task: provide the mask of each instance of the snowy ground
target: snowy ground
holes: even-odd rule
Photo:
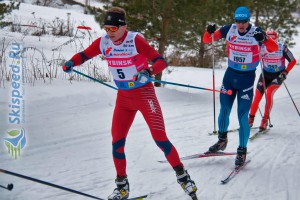
[[[113,181],[115,174],[111,156],[111,150],[110,125],[116,92],[111,89],[96,83],[84,82],[70,82],[56,80],[50,85],[41,84],[27,87],[27,120],[26,124],[27,140],[27,146],[19,159],[15,160],[8,155],[3,144],[1,151],[1,168],[20,173],[75,189],[98,196],[105,197],[110,193],[114,186]],[[201,199],[297,199],[299,195],[299,169],[300,153],[298,148],[299,138],[299,117],[285,89],[281,88],[275,96],[275,104],[271,117],[274,126],[270,132],[254,141],[249,143],[249,158],[253,161],[231,182],[227,185],[219,185],[220,181],[233,166],[235,157],[198,159],[183,162],[200,189],[198,194]],[[207,132],[213,130],[212,94],[206,91],[182,91],[166,88],[157,88],[157,93],[165,116],[166,126],[170,139],[177,148],[181,156],[203,152],[216,140],[216,136],[208,136]],[[166,164],[161,164],[156,161],[164,159],[163,153],[157,148],[151,137],[142,117],[138,115],[132,127],[127,141],[126,150],[128,162],[128,174],[132,190],[132,195],[149,194],[153,193],[149,199],[187,199],[177,184],[173,170]],[[52,199],[85,199],[82,197],[25,180],[1,174],[0,179],[0,184],[14,183],[15,187],[13,191],[0,191],[1,199]],[[298,87],[298,78],[300,74],[299,66],[297,66],[286,82],[297,104],[300,105],[300,91]],[[171,74],[186,74],[191,71],[200,77],[210,76],[211,71],[192,68],[178,68]],[[229,137],[228,151],[235,151],[238,144],[238,137],[236,133],[231,133]],[[1,116],[7,116],[7,111],[5,98],[1,98]],[[234,107],[231,118],[231,127],[237,127],[236,109]],[[200,80],[199,85],[210,87]],[[1,126],[2,133],[6,130]],[[185,80],[178,79],[178,83]],[[218,75],[217,82],[221,81]],[[255,122],[259,123],[260,117]]]
[[[71,82],[64,80],[54,80],[51,84],[39,82],[34,87],[26,84],[26,122],[27,146],[22,152],[21,157],[16,160],[9,155],[4,144],[0,145],[0,168],[19,173],[104,198],[111,193],[114,187],[115,170],[112,162],[111,151],[110,125],[117,91],[96,83],[88,82]],[[300,151],[298,146],[300,142],[299,123],[299,117],[286,90],[283,86],[275,95],[275,101],[271,117],[271,121],[274,126],[269,133],[249,143],[248,149],[251,153],[247,157],[253,161],[235,178],[226,185],[220,185],[220,180],[226,176],[234,165],[234,157],[226,157],[195,159],[183,162],[197,185],[199,199],[234,200],[242,199],[251,200],[298,200],[300,195],[299,187],[300,183]],[[218,139],[215,135],[210,137],[207,133],[213,130],[213,112],[212,93],[208,91],[198,90],[172,86],[167,86],[163,88],[155,88],[163,111],[167,131],[169,138],[182,156],[203,152]],[[174,172],[168,164],[161,164],[156,161],[164,159],[164,155],[155,144],[141,115],[138,114],[128,136],[126,145],[127,171],[131,189],[131,197],[145,194],[149,194],[149,200],[178,200],[189,199],[177,183]],[[14,184],[15,188],[11,191],[0,189],[0,200],[53,200],[79,200],[88,198],[4,174],[0,174],[0,185]],[[210,88],[212,87],[212,70],[187,67],[174,68],[170,67],[171,73],[164,73],[164,80]],[[0,88],[0,124],[1,141],[10,125],[7,122],[10,87]],[[292,95],[296,104],[300,109],[300,92],[299,85],[300,69],[298,64],[289,75],[286,84]],[[225,151],[236,151],[238,144],[238,133],[229,133],[229,145]],[[230,128],[238,127],[236,107],[232,109]],[[222,77],[225,70],[216,70],[216,88],[220,88]],[[291,50],[300,62],[300,51],[297,46]],[[219,109],[219,102],[217,93],[216,109],[218,115]],[[254,125],[259,125],[260,121],[259,113]],[[295,41],[299,44],[300,40],[298,36]]]

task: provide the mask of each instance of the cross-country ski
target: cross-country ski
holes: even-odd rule
[[[236,128],[234,129],[230,129],[227,131],[228,133],[235,132],[239,131],[240,128]],[[218,132],[214,133],[215,132],[208,132],[209,135],[218,135]],[[251,130],[255,130],[259,128],[260,127],[251,127]]]
[[[270,128],[266,128],[268,129],[258,131],[254,133],[254,134],[249,137],[250,142],[251,141],[264,134],[268,133],[270,130]]]
[[[187,160],[199,158],[217,157],[220,156],[229,156],[236,155],[236,152],[218,152],[214,153],[208,152],[204,152],[206,153],[195,154],[187,156],[182,157],[179,159],[183,160]],[[166,163],[169,161],[165,160],[161,160],[163,161],[158,161],[158,162],[162,163]]]
[[[251,162],[251,160],[246,160],[244,164],[244,165],[237,167],[235,167],[225,179],[221,180],[222,185],[223,184],[226,184],[227,183],[231,180],[238,174],[239,174],[240,171],[246,167],[249,162]]]

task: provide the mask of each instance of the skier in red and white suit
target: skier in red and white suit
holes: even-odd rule
[[[177,176],[177,180],[187,194],[194,197],[197,189],[195,183],[191,180],[189,175],[181,162],[177,151],[167,137],[161,108],[156,96],[154,88],[150,78],[151,75],[159,73],[166,68],[167,64],[164,58],[155,50],[150,46],[140,33],[128,31],[125,20],[125,10],[118,7],[112,7],[107,13],[104,21],[106,34],[96,40],[82,52],[76,54],[63,66],[64,72],[71,72],[73,66],[77,66],[94,57],[100,54],[104,56],[107,61],[111,73],[118,90],[115,108],[113,116],[111,133],[112,137],[113,158],[117,174],[116,182],[117,186],[112,195],[108,199],[127,199],[129,195],[129,185],[126,172],[126,160],[124,150],[127,135],[135,117],[137,110],[141,112],[149,128],[153,138],[157,145],[164,153],[168,161],[175,171]],[[153,62],[152,68],[148,66],[148,59]]]
[[[278,42],[279,50],[271,53],[270,53],[263,44],[261,52],[262,56],[263,71],[258,81],[254,99],[252,103],[251,108],[249,114],[249,124],[251,128],[253,125],[255,115],[258,109],[259,104],[266,89],[266,96],[267,102],[265,105],[264,114],[260,126],[260,130],[266,130],[268,123],[269,115],[273,106],[273,96],[277,90],[281,85],[286,78],[287,75],[292,69],[296,63],[296,59],[294,57],[292,53],[287,46],[280,42]],[[266,32],[267,35],[274,40],[277,41],[278,37],[277,33],[272,30]],[[289,62],[286,68],[285,64],[285,59]]]

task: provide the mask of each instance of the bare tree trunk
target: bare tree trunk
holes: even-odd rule
[[[161,35],[161,39],[159,43],[159,47],[158,52],[162,55],[164,55],[165,49],[167,42],[167,28],[169,25],[169,19],[167,18],[163,18],[162,21],[162,26],[163,26]],[[161,80],[162,76],[162,72],[161,72],[157,74],[156,73],[155,78],[157,80]],[[156,82],[153,84],[157,87],[160,87],[161,85],[161,83]]]
[[[205,51],[204,44],[202,41],[199,46],[199,53],[198,51],[199,55],[199,65],[200,67],[204,67],[204,53]]]
[[[84,14],[87,14],[88,12],[88,8],[90,5],[90,0],[85,0],[85,5]]]
[[[172,6],[173,0],[167,0],[165,6],[165,11],[162,15],[162,26],[161,37],[160,39],[158,52],[162,55],[164,55],[165,49],[168,42],[168,29],[170,24],[170,20],[172,15]],[[161,80],[162,76],[162,72],[160,73],[155,75],[155,79],[157,80]],[[155,81],[154,86],[159,87],[161,86],[161,83],[156,82]]]
[[[260,14],[260,9],[259,11],[258,5],[255,10],[255,16],[256,14],[255,20],[255,24],[256,26],[260,26],[259,18],[258,18]]]

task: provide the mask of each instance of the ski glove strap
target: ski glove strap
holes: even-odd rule
[[[144,69],[138,72],[133,76],[132,80],[140,83],[144,83],[149,82],[150,78],[150,72],[146,69]]]

